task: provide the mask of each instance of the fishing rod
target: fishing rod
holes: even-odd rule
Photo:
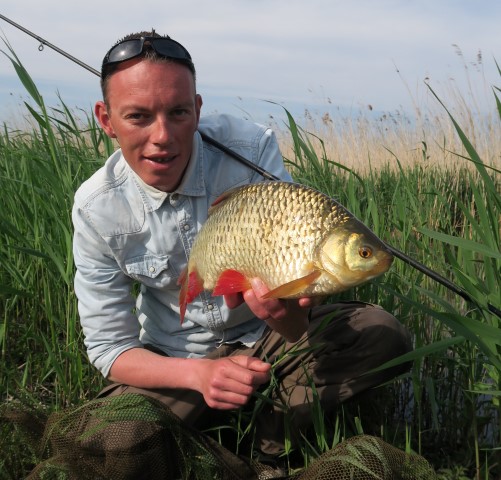
[[[47,46],[74,62],[80,66],[97,75],[100,76],[100,73],[96,70],[78,59],[71,55],[54,45],[13,21],[1,14],[0,13],[0,18],[4,20],[25,33],[31,36],[40,42],[39,51],[43,50],[44,46]]]
[[[409,265],[447,288],[469,302],[478,305],[476,301],[465,291],[444,277],[395,248],[385,243],[386,248],[395,256]],[[245,158],[236,152],[207,135],[199,131],[203,141],[212,145],[259,174],[264,178],[271,181],[280,181],[281,179]],[[39,51],[43,50],[43,46],[45,45],[97,76],[100,77],[100,72],[93,68],[39,36],[18,24],[1,14],[1,18],[20,30],[34,38],[40,42]],[[487,303],[488,310],[501,318],[501,310],[489,303]]]

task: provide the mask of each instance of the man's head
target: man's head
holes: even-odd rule
[[[103,61],[102,80],[104,101],[97,102],[95,108],[96,117],[107,135],[118,140],[125,159],[134,172],[147,184],[166,192],[173,192],[180,183],[190,159],[192,150],[193,136],[198,127],[202,100],[196,91],[194,66],[186,49],[168,37],[138,34],[127,37],[110,50]]]
[[[190,55],[186,48],[168,36],[160,36],[153,28],[151,32],[142,32],[129,34],[119,41],[108,51],[103,60],[101,70],[101,87],[104,101],[107,102],[107,89],[108,79],[122,62],[135,58],[144,58],[153,61],[169,61],[186,65],[192,73],[196,81],[196,71]]]

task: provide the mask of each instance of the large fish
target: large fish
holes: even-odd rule
[[[286,182],[267,182],[247,185],[230,190],[219,197],[209,209],[209,217],[196,237],[190,255],[187,267],[180,279],[181,288],[179,298],[181,322],[183,321],[187,306],[204,290],[212,290],[213,295],[222,295],[244,291],[251,288],[249,280],[257,276],[271,289],[264,298],[294,298],[338,293],[374,278],[388,270],[394,259],[381,240],[342,206],[330,197],[311,188],[298,184]]]

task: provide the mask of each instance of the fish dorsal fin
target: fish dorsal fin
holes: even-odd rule
[[[305,289],[311,285],[322,273],[320,270],[315,270],[307,275],[284,284],[270,291],[266,294],[262,296],[263,299],[274,298],[286,298],[301,293]]]
[[[209,216],[216,210],[222,207],[236,192],[240,187],[235,187],[225,192],[218,196],[214,202],[211,205],[208,210],[208,214]]]

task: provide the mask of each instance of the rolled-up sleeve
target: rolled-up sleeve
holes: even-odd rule
[[[106,378],[114,361],[122,352],[142,345],[139,339],[140,325],[134,312],[135,300],[132,294],[132,280],[121,270],[108,245],[87,220],[81,208],[75,204],[72,213],[74,229],[73,251],[75,265],[77,269],[74,282],[75,290],[78,300],[78,308],[82,327],[85,338],[85,344],[90,361]]]

